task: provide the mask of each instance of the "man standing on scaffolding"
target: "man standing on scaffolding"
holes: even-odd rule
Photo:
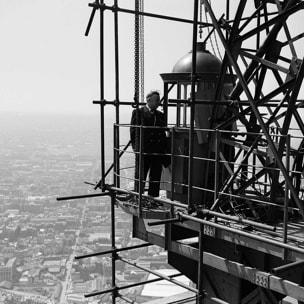
[[[140,142],[140,135],[139,128],[132,126],[143,125],[143,140],[142,147],[143,149],[142,166],[136,166],[135,178],[138,179],[139,175],[139,169],[143,170],[142,173],[142,178],[145,182],[149,171],[149,184],[148,195],[155,197],[159,196],[161,174],[162,170],[162,166],[166,151],[166,134],[164,128],[166,125],[165,115],[160,111],[156,109],[160,106],[160,95],[158,91],[152,91],[146,95],[146,105],[134,110],[132,114],[131,123],[130,134],[133,151],[139,152]]]

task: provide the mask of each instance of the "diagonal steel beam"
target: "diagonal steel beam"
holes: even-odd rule
[[[298,11],[302,9],[304,9],[304,2],[299,2],[301,3],[295,4],[299,1],[295,0],[289,0],[287,4],[284,9],[280,14],[266,22],[265,22],[258,27],[254,29],[239,37],[238,40],[245,40],[251,37],[268,28],[273,25],[276,27],[276,26],[280,25],[280,27],[282,27],[284,22],[289,16]]]
[[[258,101],[257,100],[257,105],[261,106],[262,105],[266,105],[268,101],[269,101],[276,96],[284,91],[289,89],[294,83],[294,81],[293,79],[288,82],[285,83],[280,87],[271,92],[264,97]],[[238,119],[240,119],[251,112],[251,108],[249,107],[248,107],[245,109],[240,113],[235,114],[234,116],[217,127],[221,128],[219,129],[223,128],[223,129]]]
[[[214,25],[229,58],[230,62],[234,69],[237,75],[239,82],[247,97],[250,104],[252,110],[255,115],[266,138],[269,146],[276,160],[277,164],[281,171],[286,181],[286,183],[297,206],[302,216],[304,216],[304,210],[301,202],[298,197],[297,193],[290,179],[289,174],[286,169],[280,157],[273,141],[270,136],[262,118],[262,117],[257,108],[250,91],[238,65],[231,52],[224,36],[218,24],[217,24],[215,16],[211,7],[208,1],[204,0],[204,4],[214,24]],[[276,29],[273,31],[272,38],[277,35],[278,32],[282,25],[275,25]],[[293,3],[296,1],[291,1],[286,5]]]
[[[275,24],[266,38],[264,42],[261,46],[257,51],[255,56],[258,57],[262,58],[265,54],[273,42],[276,38],[279,32],[282,28],[283,26],[283,22],[279,22]],[[246,70],[244,74],[244,79],[247,81],[259,64],[258,62],[254,61],[252,61]],[[238,83],[231,94],[231,98],[234,99],[238,96],[240,95],[243,90],[242,84]],[[295,0],[290,0],[286,6],[284,12],[281,17],[279,20],[283,21],[283,17],[284,15],[286,20],[289,16],[289,14],[286,14],[285,11],[288,11],[288,8],[292,6],[296,2],[298,1]],[[262,29],[263,28],[258,28],[254,30],[255,34],[261,31]],[[236,39],[246,40],[245,39],[246,34]],[[304,2],[303,4],[303,9],[304,7]],[[228,49],[225,46],[226,50]],[[235,43],[237,42],[236,40]]]

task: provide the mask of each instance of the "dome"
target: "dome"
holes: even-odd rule
[[[196,72],[199,73],[215,73],[219,74],[221,69],[221,62],[220,60],[205,49],[205,43],[201,42],[197,43],[196,67]],[[189,52],[189,53],[185,55],[175,64],[173,68],[172,73],[191,73],[192,67],[192,51]]]

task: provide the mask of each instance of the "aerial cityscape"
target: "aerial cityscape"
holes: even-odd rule
[[[76,260],[75,256],[101,252],[111,249],[110,234],[109,197],[101,197],[62,201],[58,201],[57,198],[73,195],[81,195],[94,192],[94,188],[84,182],[95,182],[99,179],[100,171],[99,151],[96,142],[98,138],[98,128],[94,125],[95,121],[84,117],[46,117],[12,114],[1,117],[0,184],[0,303],[34,303],[62,304],[83,303],[112,303],[110,294],[85,298],[84,295],[107,289],[111,284],[111,259],[109,255],[98,255],[94,257]],[[123,253],[124,257],[136,260],[139,265],[145,265],[152,269],[168,268],[166,255],[156,246],[134,250],[130,253]],[[117,207],[116,212],[116,247],[139,244],[141,241],[131,238],[131,218]],[[137,282],[144,278],[147,274],[131,266],[118,262],[116,264],[116,272],[120,285]],[[128,296],[140,302],[154,297],[144,293],[143,286],[126,291]],[[129,160],[132,164],[133,157],[129,155]]]

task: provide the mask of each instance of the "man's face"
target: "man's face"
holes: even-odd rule
[[[149,99],[147,102],[149,107],[153,110],[157,109],[160,104],[160,98],[158,94],[153,94]]]

